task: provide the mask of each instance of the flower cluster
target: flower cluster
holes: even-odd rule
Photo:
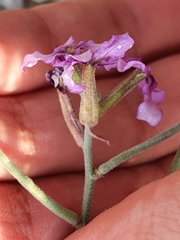
[[[108,71],[113,68],[116,68],[119,72],[123,72],[133,67],[139,69],[146,74],[146,79],[139,83],[138,85],[141,90],[144,96],[144,100],[138,108],[137,114],[137,118],[143,120],[147,121],[150,125],[155,126],[161,121],[162,117],[162,110],[157,106],[162,102],[164,98],[164,90],[157,90],[157,83],[153,77],[150,73],[150,68],[146,66],[142,63],[140,59],[128,58],[125,55],[126,51],[133,47],[134,41],[127,33],[120,35],[113,35],[111,39],[100,44],[96,44],[91,40],[87,42],[82,41],[77,44],[72,36],[68,41],[63,45],[56,48],[51,54],[45,55],[37,51],[32,54],[27,54],[24,59],[22,67],[22,71],[24,71],[26,67],[32,67],[40,60],[47,64],[51,64],[55,69],[49,71],[46,75],[47,80],[53,83],[56,88],[60,88],[64,86],[72,93],[80,94],[86,87],[77,82],[74,78],[75,66],[83,64],[90,65],[94,67],[99,68],[103,67]],[[62,80],[62,86],[59,86],[59,81],[60,77]]]

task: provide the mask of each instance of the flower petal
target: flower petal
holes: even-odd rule
[[[163,113],[161,109],[159,108],[158,107],[154,102],[149,99],[141,103],[138,108],[137,113],[137,119],[146,121],[147,122],[152,126],[156,126],[162,119]]]
[[[154,90],[153,92],[152,90],[151,96],[152,100],[157,104],[155,105],[158,105],[162,103],[165,97],[165,91],[163,90]]]
[[[90,60],[92,56],[92,52],[89,50],[81,54],[77,55],[73,55],[69,54],[66,56],[66,60],[67,62],[72,64],[73,65],[77,63],[86,63]]]
[[[62,52],[62,47],[64,48],[63,46],[59,46],[59,47],[54,49],[53,53],[49,54],[46,55],[39,52],[40,51],[35,51],[34,53],[25,55],[21,69],[24,73],[25,69],[25,67],[32,67],[37,64],[38,61],[40,60],[47,64],[49,64],[53,62],[55,60],[56,56],[60,55],[61,50]],[[63,54],[64,56],[64,53]]]
[[[146,68],[145,63],[144,65],[141,61],[137,60],[134,60],[136,59],[126,61],[123,59],[119,59],[118,62],[117,69],[119,72],[123,72],[133,67],[139,69],[141,69],[143,73],[144,72],[146,71]]]
[[[76,45],[76,41],[75,41],[74,37],[71,36],[64,44],[63,46],[66,48],[69,47]]]
[[[95,41],[89,40],[86,44],[86,48],[90,50],[91,50],[92,54],[93,53],[98,50],[101,46],[101,44],[97,44],[93,42]]]
[[[127,50],[128,50],[133,46],[134,42],[134,40],[130,37],[128,33],[124,33],[126,34],[118,35],[113,35],[111,39],[108,41],[104,41],[106,42],[102,43],[98,50],[95,51],[93,57],[95,61],[97,61],[104,58],[110,58],[112,62],[114,60],[112,59],[122,58]]]
[[[64,69],[64,70],[61,76],[62,76],[63,82],[63,83],[71,93],[78,94],[82,92],[85,88],[86,87],[82,85],[77,83],[73,80],[72,76],[74,72],[74,67],[72,66],[67,67],[67,65]]]

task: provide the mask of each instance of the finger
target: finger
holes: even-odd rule
[[[82,166],[82,156],[81,149],[76,144],[70,133],[62,116],[59,102],[57,94],[52,88],[26,94],[17,96],[1,97],[0,110],[1,114],[0,125],[1,132],[0,147],[10,158],[14,162],[26,173],[35,176],[39,175],[56,173],[60,171],[64,172],[75,169],[79,169],[79,166]],[[7,176],[7,171],[0,166],[1,177]],[[71,170],[72,159],[74,163]],[[77,163],[77,168],[75,167]]]
[[[150,0],[146,1],[140,0],[136,1],[130,0],[124,1],[118,1],[120,6],[116,5],[117,4],[111,5],[115,13],[114,22],[118,23],[118,29],[120,25],[120,28],[125,32],[127,31],[131,34],[135,41],[135,45],[132,49],[133,55],[141,57],[145,59],[154,59],[154,58],[166,56],[167,54],[179,52],[179,46],[180,34],[176,32],[178,32],[178,23],[179,19],[180,3],[176,0],[174,2],[170,2],[166,0],[163,3],[166,5],[163,5],[155,0],[151,1]],[[119,6],[120,12],[120,14],[117,10]],[[156,11],[153,10],[156,9]]]
[[[76,239],[108,239],[136,239],[143,240],[148,238],[151,239],[155,236],[161,239],[179,239],[180,234],[178,221],[180,220],[179,213],[179,204],[180,196],[179,192],[180,188],[178,178],[179,180],[180,172],[175,173],[161,180],[157,181],[145,186],[145,187],[127,197],[124,201],[118,204],[112,208],[104,212],[83,228],[77,231],[65,239],[67,240]]]
[[[139,0],[135,2],[133,0],[119,1],[114,0],[111,4],[107,1],[94,1],[90,0],[85,2],[83,1],[76,2],[78,1],[67,1],[60,5],[59,6],[61,10],[61,14],[59,14],[58,4],[55,10],[54,5],[34,9],[45,21],[48,27],[57,37],[57,39],[63,39],[64,42],[69,36],[69,29],[73,36],[77,37],[78,40],[82,40],[82,36],[86,40],[93,39],[97,41],[107,40],[113,34],[117,34],[127,32],[134,38],[136,43],[132,51],[135,54],[140,57],[144,57],[150,55],[158,56],[160,54],[170,53],[172,51],[179,49],[180,34],[178,34],[179,27],[178,23],[180,19],[179,13],[180,9],[180,4],[178,0],[171,2],[165,0],[164,5],[161,4],[156,1],[145,1]],[[64,36],[62,36],[60,29],[65,26],[64,32]],[[59,22],[59,24],[54,25],[54,22]],[[99,9],[101,9],[101,14],[99,14]],[[69,9],[68,14],[67,13],[67,8]],[[54,18],[50,17],[54,14]],[[158,19],[160,15],[162,19]],[[71,27],[75,25],[75,29]],[[153,11],[155,7],[156,11]]]
[[[22,64],[24,55],[38,50],[45,54],[52,52],[54,48],[63,43],[72,35],[79,41],[92,39],[101,42],[110,38],[112,34],[118,34],[128,32],[135,39],[136,43],[132,50],[131,55],[141,57],[152,58],[152,55],[156,56],[164,55],[172,51],[179,49],[179,11],[180,5],[178,0],[172,3],[167,0],[163,6],[155,1],[148,1],[144,2],[139,0],[139,4],[132,1],[114,1],[113,5],[106,1],[78,1],[72,1],[42,6],[31,10],[23,10],[2,12],[0,15],[0,26],[1,32],[0,49],[1,53],[0,66],[0,73],[2,77],[0,84],[0,94],[11,93],[17,93],[23,91],[31,90],[46,85],[44,79],[44,75],[49,67],[44,64],[40,63],[36,67],[27,70],[26,74],[20,72],[20,68]],[[156,11],[149,12],[149,10],[147,15],[147,9],[152,9],[156,8]],[[101,14],[98,13],[101,8]],[[161,20],[158,19],[161,15]]]
[[[2,37],[0,41],[0,50],[1,54],[0,65],[0,73],[1,77],[0,86],[0,94],[9,93],[16,93],[20,91],[25,91],[32,88],[36,85],[37,88],[45,84],[44,77],[42,72],[46,72],[48,66],[41,64],[39,69],[34,67],[34,70],[28,74],[23,74],[20,69],[22,64],[24,55],[28,52],[34,51],[35,45],[39,47],[40,51],[51,51],[50,37],[48,37],[47,30],[43,23],[40,19],[34,12],[26,10],[18,10],[16,11],[6,11],[0,13],[0,31]],[[40,70],[42,65],[41,73]]]
[[[61,113],[60,107],[56,91],[53,89],[45,89],[40,91],[32,92],[28,94],[8,97],[1,97],[0,106],[1,117],[0,122],[1,137],[0,142],[0,148],[26,173],[34,176],[40,174],[46,174],[55,172],[76,171],[84,169],[82,151],[76,145],[68,130]],[[101,119],[98,125],[94,130],[94,133],[110,140],[110,147],[105,147],[105,143],[95,140],[94,149],[94,160],[96,167],[122,151],[131,147],[134,145],[144,141],[178,122],[180,118],[179,111],[175,111],[179,108],[179,89],[177,88],[179,81],[177,70],[180,63],[180,58],[178,54],[156,62],[152,64],[153,71],[160,81],[160,88],[165,89],[166,93],[166,99],[162,106],[164,113],[164,117],[161,123],[155,128],[150,127],[147,123],[136,120],[136,113],[138,105],[142,100],[141,92],[137,89],[127,96],[105,116]],[[155,160],[174,151],[178,147],[179,141],[179,133],[175,136],[140,155],[137,156],[130,160],[132,165],[139,162]],[[119,79],[111,78],[107,86],[107,80],[98,81],[98,89],[103,90],[102,95],[118,83]],[[78,100],[77,96],[73,95],[73,102],[78,113]],[[7,176],[7,173],[1,168],[1,177]]]
[[[41,239],[49,239],[58,240],[63,239],[75,230],[67,223],[63,220],[58,218],[54,213],[52,213],[38,202],[24,189],[18,184],[14,182],[2,182],[0,185],[0,234],[3,238],[3,240],[24,238]],[[152,163],[142,166],[118,170],[97,181],[93,202],[92,213],[92,219],[100,213],[116,204],[122,200],[128,195],[149,182],[162,177],[166,174],[170,158],[165,160],[165,159],[155,163]],[[57,201],[66,207],[80,214],[81,212],[82,195],[83,191],[84,177],[80,172],[75,174],[59,175],[45,178],[41,178],[35,179],[35,183],[43,189],[43,190]]]

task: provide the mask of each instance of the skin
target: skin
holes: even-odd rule
[[[98,43],[108,40],[114,34],[121,34],[127,31],[136,43],[127,55],[134,57],[142,57],[144,62],[152,67],[152,72],[159,84],[159,88],[166,90],[166,98],[161,107],[164,113],[163,121],[156,127],[152,128],[146,123],[135,119],[138,104],[142,101],[142,95],[138,89],[134,90],[106,115],[94,129],[94,133],[102,136],[110,141],[111,146],[107,147],[101,142],[96,142],[94,149],[94,160],[96,166],[124,150],[151,137],[178,122],[180,117],[179,108],[179,71],[180,57],[179,52],[180,33],[179,28],[180,14],[180,2],[176,0],[164,0],[163,4],[154,0],[149,1],[137,0],[101,1],[89,0],[73,0],[59,3],[46,5],[29,10],[6,11],[0,13],[0,72],[1,76],[0,87],[0,130],[1,134],[0,147],[25,173],[32,177],[37,184],[57,201],[80,214],[83,189],[83,161],[81,149],[77,147],[68,130],[62,116],[57,94],[53,87],[48,85],[44,77],[45,72],[52,67],[41,63],[23,73],[19,70],[25,54],[38,50],[44,53],[51,53],[56,46],[64,43],[72,35],[78,41],[92,39]],[[166,239],[179,239],[180,235],[179,224],[179,205],[180,195],[179,172],[166,176],[170,164],[180,141],[180,134],[177,135],[142,154],[132,159],[122,167],[117,168],[98,181],[96,185],[92,209],[92,221],[86,226],[76,231],[67,223],[60,219],[40,204],[16,182],[12,178],[4,168],[0,167],[0,235],[3,240],[16,239],[20,240],[31,239],[66,239],[70,240],[79,239]],[[97,84],[103,95],[106,93],[125,76],[110,72],[101,71],[97,73]],[[73,96],[73,101],[77,110],[79,100],[78,96]]]

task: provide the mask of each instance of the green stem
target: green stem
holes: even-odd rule
[[[85,181],[84,192],[82,208],[82,213],[81,222],[82,226],[88,223],[90,219],[90,213],[92,201],[93,193],[94,186],[95,180],[93,177],[94,167],[93,169],[92,152],[92,136],[91,136],[89,128],[86,126],[85,125],[84,138],[84,144],[83,151],[84,155],[85,173]]]
[[[168,174],[170,174],[180,169],[180,147],[177,151],[177,152],[174,158],[172,163],[168,172]]]
[[[62,218],[69,223],[76,227],[78,225],[79,221],[79,216],[74,212],[66,208],[59,204],[55,201],[49,196],[40,188],[34,183],[32,179],[25,175],[0,149],[0,161],[3,166],[16,178],[19,183],[39,201],[46,207],[57,215]]]
[[[138,83],[144,79],[145,79],[146,75],[147,74],[143,74],[140,70],[137,69],[133,71],[133,73],[121,82],[113,89],[103,98],[101,100],[99,103],[100,109],[100,114],[99,112],[100,117],[104,116],[108,111],[124,97],[137,86]]]
[[[98,167],[99,168],[95,170],[94,176],[96,179],[107,173],[116,167],[120,164],[126,161],[144,151],[148,149],[165,140],[170,137],[176,133],[180,131],[180,123],[177,124],[152,138],[127,150],[112,158],[110,160],[103,164]]]

